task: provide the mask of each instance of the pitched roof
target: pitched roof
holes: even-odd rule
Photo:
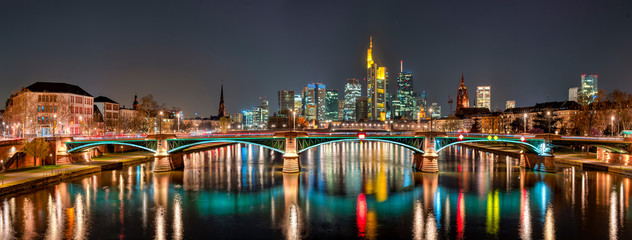
[[[88,96],[92,97],[93,96],[81,88],[75,85],[65,83],[47,82],[36,82],[24,88],[32,92],[41,92],[64,93],[68,93],[80,95]]]
[[[95,104],[97,102],[105,102],[118,104],[118,103],[112,100],[107,97],[103,96],[101,96],[94,98],[94,100]]]

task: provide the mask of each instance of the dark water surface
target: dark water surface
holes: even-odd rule
[[[152,173],[150,164],[103,172],[34,191],[0,199],[0,239],[284,239],[330,239],[334,238],[407,239],[632,239],[632,215],[630,205],[631,179],[619,175],[565,168],[554,174],[521,169],[515,159],[455,146],[439,155],[440,174],[419,173],[411,170],[412,152],[394,144],[366,143],[333,143],[301,154],[303,171],[299,174],[285,174],[281,172],[282,156],[259,147],[236,145],[187,155],[185,170],[166,173]]]

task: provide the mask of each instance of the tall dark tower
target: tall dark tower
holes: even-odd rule
[[[221,92],[219,105],[218,118],[225,117],[225,109],[224,100],[223,87],[223,83],[221,86]]]
[[[133,105],[133,110],[139,110],[139,104],[137,99],[137,95],[135,95]]]
[[[469,98],[468,94],[464,81],[463,73],[462,72],[461,85],[458,90],[457,99],[457,106],[456,111],[457,111],[462,108],[469,108]]]

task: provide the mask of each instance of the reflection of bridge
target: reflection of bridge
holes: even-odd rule
[[[603,138],[586,138],[539,135],[496,135],[434,132],[382,132],[376,133],[366,132],[330,132],[322,133],[288,132],[280,132],[259,134],[251,133],[227,134],[218,134],[203,136],[165,134],[159,135],[150,135],[142,139],[132,139],[128,138],[120,139],[90,139],[78,141],[66,140],[64,144],[58,144],[66,154],[77,154],[104,145],[116,145],[129,146],[155,153],[156,159],[154,171],[167,171],[183,167],[182,152],[192,148],[217,143],[241,143],[259,146],[281,153],[284,157],[283,172],[296,172],[300,171],[299,154],[312,148],[331,143],[342,142],[364,142],[369,141],[382,142],[399,145],[414,151],[413,167],[419,170],[429,172],[437,172],[438,168],[436,160],[438,153],[453,145],[467,143],[501,143],[516,147],[521,149],[521,164],[526,167],[544,171],[554,171],[554,161],[552,152],[547,142],[568,144],[579,143],[597,146],[617,154],[630,154],[630,142],[623,139]]]

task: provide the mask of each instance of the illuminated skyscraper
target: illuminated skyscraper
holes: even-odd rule
[[[384,121],[386,118],[386,112],[388,81],[388,73],[386,67],[378,67],[376,63],[374,62],[372,52],[372,36],[370,39],[370,46],[367,52],[367,81],[368,113],[368,118],[372,120],[379,120]]]
[[[294,95],[294,112],[296,112],[296,116],[302,116],[303,112],[302,110],[303,102],[302,94],[300,93]]]
[[[393,104],[393,108],[400,108],[395,110],[395,118],[403,117],[407,119],[411,119],[414,117],[415,107],[415,98],[413,90],[413,74],[409,72],[403,72],[403,61],[400,61],[400,73],[398,73],[397,84],[397,94],[396,99],[399,100],[399,106],[396,106],[394,99]]]
[[[315,120],[321,121],[325,120],[326,114],[326,97],[325,90],[326,86],[321,83],[312,83],[304,87],[302,92],[303,96],[303,115],[308,121]]]
[[[418,118],[424,119],[426,118],[427,100],[426,93],[427,92],[423,91],[422,92],[418,92],[414,93],[415,97],[415,108],[414,119],[420,119]]]
[[[429,107],[429,112],[432,118],[437,118],[441,117],[441,106],[438,105],[438,103],[432,103],[430,109]]]
[[[569,91],[568,99],[569,101],[573,101],[577,102],[578,100],[578,87],[572,87],[574,88],[570,88]]]
[[[515,100],[510,100],[506,101],[506,109],[510,109],[515,108]]]
[[[292,90],[281,90],[279,91],[278,92],[278,112],[280,116],[288,116],[293,109],[294,107],[294,91]]]
[[[325,120],[333,121],[337,121],[338,119],[338,105],[339,101],[338,90],[334,89],[329,89],[331,90],[326,90],[326,115]]]
[[[584,104],[588,104],[593,102],[596,100],[598,91],[598,75],[594,75],[592,74],[588,75],[586,74],[582,74],[581,77],[581,83],[580,88],[578,93],[578,97],[581,97],[581,103]]]
[[[358,80],[354,78],[351,78],[346,80],[344,96],[344,120],[351,121],[356,121],[356,99],[361,96],[361,86]]]
[[[460,110],[462,108],[469,108],[469,98],[468,94],[467,89],[464,83],[464,78],[462,73],[461,84],[458,90],[457,99],[457,104],[456,111]]]
[[[478,86],[477,89],[476,107],[481,108],[487,108],[491,110],[491,93],[490,86]]]

